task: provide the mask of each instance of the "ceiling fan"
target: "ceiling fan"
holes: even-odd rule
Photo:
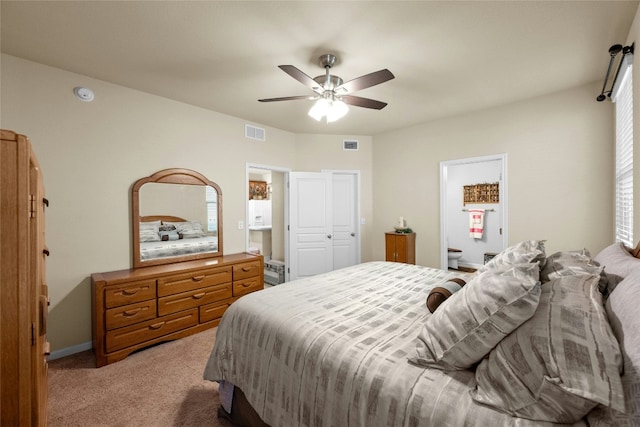
[[[360,107],[380,110],[385,107],[387,103],[371,99],[351,95],[353,92],[374,86],[394,78],[393,74],[387,69],[380,70],[345,82],[339,77],[331,74],[330,69],[336,64],[336,56],[329,54],[319,56],[319,64],[326,69],[326,74],[312,78],[292,65],[280,65],[279,68],[315,92],[315,95],[305,96],[307,95],[260,99],[259,102],[267,102],[297,100],[318,100],[309,112],[310,116],[319,121],[326,116],[327,122],[332,122],[344,116],[348,111],[347,104]]]

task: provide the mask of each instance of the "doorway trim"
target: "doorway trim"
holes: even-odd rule
[[[501,223],[502,231],[502,246],[504,250],[508,245],[508,200],[507,157],[507,153],[491,155],[461,159],[440,162],[440,239],[441,269],[448,270],[447,232],[447,214],[446,210],[447,202],[447,179],[448,167],[474,163],[478,163],[494,161],[499,161],[501,166],[501,180],[499,194],[502,213]]]

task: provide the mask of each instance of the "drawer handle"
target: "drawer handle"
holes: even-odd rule
[[[137,308],[137,309],[128,310],[123,312],[123,315],[129,317],[137,315],[140,312],[141,308]]]
[[[165,324],[167,322],[162,322],[150,325],[149,328],[152,329],[156,330],[162,328]]]
[[[244,282],[246,283],[242,283],[241,285],[246,288],[247,287],[249,287],[253,284],[250,282]]]
[[[242,271],[244,272],[248,272],[252,270],[254,268],[252,267],[242,267]]]
[[[122,292],[123,295],[130,296],[135,295],[140,289],[141,288],[137,288],[133,289],[123,289]]]
[[[205,297],[205,293],[203,291],[202,293],[194,294],[192,297],[195,299],[201,299],[204,295]]]
[[[198,282],[203,280],[205,276],[203,275],[199,276],[192,277],[192,280]]]

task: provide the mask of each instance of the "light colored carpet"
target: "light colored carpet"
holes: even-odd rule
[[[96,369],[92,350],[49,362],[48,426],[110,426],[151,426],[155,427],[186,426],[230,427],[231,423],[216,416],[219,403],[217,384],[202,379],[205,365],[214,342],[217,328],[178,340],[164,343],[138,352],[121,361]]]

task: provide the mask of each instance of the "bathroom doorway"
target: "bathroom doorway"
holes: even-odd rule
[[[496,253],[500,252],[508,246],[507,211],[507,154],[494,155],[440,162],[441,251],[441,268],[447,270],[449,266],[457,264],[461,269],[475,269],[481,266]],[[481,188],[486,184],[497,184],[498,194],[497,200],[474,199],[464,196],[465,185],[468,191],[475,186]],[[482,214],[481,233],[476,231],[472,236],[470,229],[472,218],[470,210],[480,209]],[[450,264],[449,253],[454,254],[457,259]],[[449,252],[450,248],[461,252]]]
[[[284,282],[285,260],[286,262],[285,247],[286,234],[285,229],[285,175],[291,169],[272,166],[247,163],[246,168],[247,195],[246,200],[246,246],[248,252],[258,252],[264,256],[265,264],[265,282],[269,284],[278,284]],[[259,190],[254,194],[250,191],[252,182]]]

